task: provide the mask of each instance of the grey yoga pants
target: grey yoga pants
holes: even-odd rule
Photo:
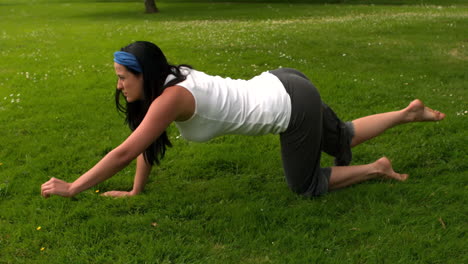
[[[322,102],[318,91],[306,76],[297,70],[288,68],[281,68],[270,72],[279,78],[291,98],[291,118],[287,130],[280,134],[281,150],[283,164],[286,180],[291,190],[307,197],[323,195],[328,192],[328,185],[331,172],[331,168],[320,168],[320,160],[322,151],[335,157],[335,165],[340,166],[349,165],[352,157],[350,144],[355,132],[351,122],[343,123],[336,115],[331,108]]]

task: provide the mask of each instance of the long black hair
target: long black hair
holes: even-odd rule
[[[175,66],[168,63],[166,58],[160,48],[151,42],[142,41],[138,41],[120,49],[123,51],[133,54],[136,58],[142,69],[142,73],[137,72],[127,67],[125,68],[131,73],[136,75],[143,74],[143,99],[135,102],[128,102],[124,105],[120,102],[122,91],[116,88],[115,100],[118,111],[123,112],[126,116],[125,122],[128,124],[129,128],[133,131],[137,128],[145,116],[151,104],[157,97],[161,95],[165,88],[172,86],[186,79],[186,76],[179,71],[181,66],[192,68],[188,65],[181,65]],[[144,152],[144,157],[147,163],[151,165],[160,163],[160,161],[164,156],[166,151],[166,147],[173,147],[165,130],[157,140],[150,145]],[[165,85],[165,80],[170,73],[176,77]]]

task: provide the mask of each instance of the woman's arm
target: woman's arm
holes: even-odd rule
[[[126,166],[139,155],[153,142],[157,139],[174,120],[179,120],[188,116],[194,111],[194,100],[192,95],[185,88],[178,86],[173,86],[165,90],[162,95],[153,101],[145,117],[137,129],[119,146],[109,153],[99,162],[95,166],[72,183],[68,183],[58,179],[52,178],[47,182],[42,185],[41,192],[43,196],[47,198],[51,195],[58,195],[66,197],[73,196],[111,177]]]
[[[134,188],[130,191],[110,191],[102,194],[105,196],[117,197],[128,196],[133,196],[138,194],[142,192],[149,176],[152,166],[146,162],[146,161],[143,154],[140,154],[137,159],[137,164],[135,177],[133,187]]]

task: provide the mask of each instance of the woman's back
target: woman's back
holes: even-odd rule
[[[187,76],[186,80],[178,84],[191,92],[195,99],[196,104],[195,113],[189,120],[182,122],[175,122],[182,136],[188,140],[195,141],[206,141],[217,136],[228,134],[260,135],[270,133],[276,134],[284,131],[289,123],[291,108],[290,98],[282,84],[277,77],[267,72],[248,80],[237,80],[208,75],[202,72],[191,69],[183,68],[182,70]]]

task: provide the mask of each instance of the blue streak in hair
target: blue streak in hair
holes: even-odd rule
[[[126,52],[122,51],[118,51],[114,53],[114,62],[125,66],[140,73],[142,73],[142,69],[138,62],[136,58],[133,54]]]

